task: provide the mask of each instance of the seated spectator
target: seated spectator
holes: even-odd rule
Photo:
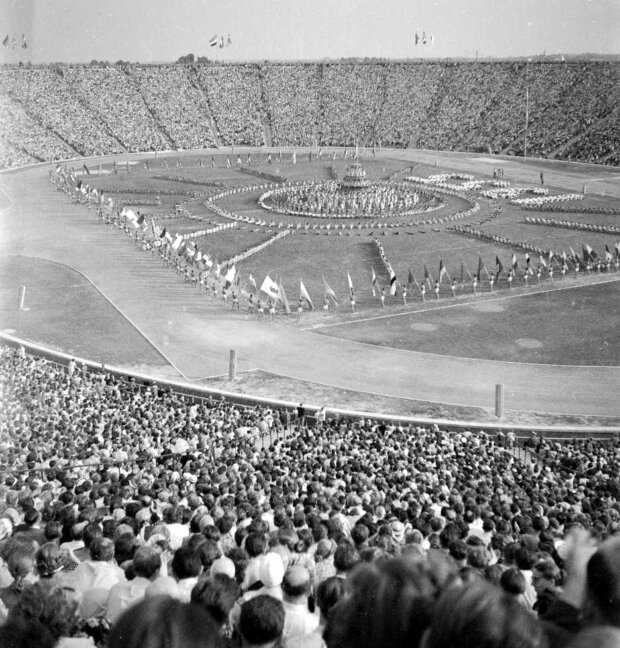
[[[161,551],[153,546],[144,546],[137,549],[132,560],[132,572],[135,576],[132,580],[120,582],[112,586],[109,593],[106,606],[108,620],[113,624],[127,608],[143,599],[147,587],[159,576],[161,567]]]
[[[83,619],[105,616],[108,597],[111,589],[115,584],[125,581],[125,575],[122,569],[114,563],[114,544],[109,538],[98,537],[90,543],[90,550],[91,560],[85,561],[80,564],[72,575],[71,581],[80,602],[79,613]]]
[[[523,648],[544,648],[545,642],[542,630],[535,618],[513,599],[491,585],[480,582],[475,585],[448,588],[443,594],[434,608],[427,638],[425,644],[427,648],[451,648],[455,646],[483,646],[487,648],[503,648],[509,645],[517,645]]]
[[[312,634],[318,626],[319,618],[310,612],[308,606],[308,599],[311,588],[311,579],[308,570],[302,566],[296,565],[288,568],[282,581],[283,603],[285,618],[283,637],[287,642],[292,639],[300,639]]]
[[[155,596],[137,603],[125,611],[111,629],[108,638],[107,648],[216,648],[219,643],[217,626],[209,614],[199,606],[182,602],[166,596]]]
[[[236,628],[241,638],[241,648],[273,648],[278,645],[281,640],[284,627],[285,615],[282,602],[270,596],[264,595],[259,595],[244,603],[241,607],[240,616]]]

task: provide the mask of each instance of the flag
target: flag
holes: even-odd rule
[[[607,244],[605,246],[605,257],[606,261],[612,261],[612,254]]]
[[[598,258],[598,254],[592,249],[590,245],[586,244],[584,248],[586,250],[589,257],[592,261],[594,261]]]
[[[396,294],[397,282],[396,274],[394,270],[390,267],[390,293],[393,297]]]
[[[282,303],[285,309],[286,314],[290,314],[291,312],[290,306],[282,284],[281,282],[278,282],[278,298]]]
[[[271,279],[269,275],[267,275],[261,285],[260,290],[277,301],[278,295],[278,285]]]
[[[476,274],[476,278],[479,283],[481,280],[481,273],[484,267],[484,263],[480,255],[479,256],[479,260]]]
[[[354,291],[351,277],[349,273],[347,271],[348,287],[349,285],[350,295],[353,299],[354,295]],[[374,271],[373,269],[373,273],[374,275]]]
[[[542,254],[539,255],[539,259],[540,265],[541,265],[546,268],[547,266],[547,264]]]
[[[416,47],[419,43],[419,34],[417,33],[415,33],[414,40]]]
[[[227,42],[227,46],[230,46],[232,43],[231,36],[232,35],[228,34]]]
[[[216,47],[218,43],[218,35],[216,34],[214,35],[213,35],[209,41],[209,46],[212,47]]]
[[[439,278],[438,280],[440,284],[441,284],[443,276],[445,275],[449,277],[447,278],[450,279],[448,272],[446,268],[443,264],[443,260],[440,260],[439,271]]]
[[[430,274],[426,265],[425,263],[424,266],[424,279],[428,285],[429,289],[432,289],[432,278]]]
[[[308,304],[311,310],[315,310],[311,299],[304,285],[302,280],[300,280],[300,299],[304,299]]]
[[[9,45],[9,37],[8,33],[5,37],[5,38],[2,43],[3,46],[6,47]]]
[[[553,258],[554,258],[554,254],[553,250],[550,250],[548,254],[548,262],[550,266],[551,266]]]
[[[512,256],[512,268],[516,270],[518,267],[518,263],[517,258],[515,253],[513,251]]]
[[[503,271],[504,270],[502,262],[496,254],[496,274],[495,278],[497,281],[500,275]]]
[[[230,287],[233,283],[235,279],[236,273],[236,268],[234,263],[228,270],[225,275],[224,278],[225,280],[225,284],[224,288],[226,289]]]
[[[377,278],[374,268],[371,268],[372,272],[371,288],[373,297],[376,297],[376,292],[380,291]],[[350,287],[352,290],[351,286]]]
[[[410,267],[408,270],[408,280],[407,285],[410,286],[417,283],[414,276],[412,271]]]
[[[255,292],[257,291],[257,287],[256,282],[252,274],[250,273],[248,276],[248,281],[253,287]]]
[[[173,250],[178,251],[182,242],[183,238],[181,234],[177,234],[175,239],[171,246]]]
[[[225,47],[225,43],[224,38],[225,37],[221,36],[219,47],[221,49]]]
[[[27,43],[26,39],[25,34],[22,34],[22,43],[21,45],[22,49],[27,49]]]
[[[614,247],[615,247],[615,252],[617,257],[620,257],[620,242],[617,242]]]
[[[17,46],[17,42],[14,36],[11,41],[10,46],[11,49],[15,49]]]
[[[335,292],[329,285],[326,281],[324,277],[323,276],[324,288],[324,295],[326,298],[331,297],[336,304],[338,304],[338,300],[337,300]]]
[[[89,175],[90,175],[90,172],[86,164],[84,163],[83,165],[83,169],[86,174]]]

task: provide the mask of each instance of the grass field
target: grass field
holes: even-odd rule
[[[503,291],[478,302],[454,303],[444,308],[430,300],[429,309],[393,317],[388,316],[315,329],[318,332],[364,343],[421,352],[516,362],[593,366],[616,366],[620,358],[620,330],[617,317],[610,310],[620,299],[620,280],[600,285],[572,286],[555,283],[556,290],[537,294],[512,296]],[[586,334],[589,329],[594,329],[596,334]]]
[[[120,316],[117,310],[97,291],[87,279],[70,268],[55,263],[22,257],[1,256],[0,264],[0,330],[66,353],[94,361],[141,371],[142,367],[156,367],[159,372],[165,372],[167,363],[161,355],[127,320]],[[24,311],[17,310],[20,285],[28,286]],[[126,364],[128,357],[133,359],[131,365]]]
[[[229,187],[258,186],[254,191],[227,196],[219,200],[222,207],[240,215],[267,221],[266,227],[242,223],[235,229],[195,239],[200,249],[221,261],[265,241],[278,231],[277,223],[302,225],[291,234],[238,266],[243,288],[250,273],[260,282],[266,274],[281,280],[291,303],[299,298],[299,283],[302,279],[318,309],[323,304],[324,278],[337,294],[343,315],[348,312],[349,291],[348,274],[352,277],[360,322],[322,329],[323,333],[371,344],[464,357],[554,364],[617,365],[620,357],[620,343],[615,309],[620,292],[618,283],[584,286],[558,292],[559,267],[555,282],[543,281],[544,288],[554,290],[541,295],[528,295],[523,283],[524,252],[517,248],[474,239],[451,230],[452,221],[432,222],[468,208],[469,204],[461,198],[442,196],[443,206],[430,214],[385,219],[385,230],[367,227],[380,219],[316,219],[268,213],[260,209],[256,201],[270,180],[235,169],[236,153],[214,155],[215,169],[211,165],[211,156],[186,157],[179,168],[174,157],[168,158],[168,168],[162,159],[151,159],[149,172],[140,164],[134,165],[128,175],[119,164],[119,173],[90,177],[90,183],[105,189],[122,189],[130,197],[132,189],[147,191],[150,198],[160,190],[163,207],[142,209],[144,213],[171,210],[181,200],[198,220],[179,218],[158,221],[172,233],[185,234],[229,220],[210,213],[202,197],[190,198],[189,191],[210,196],[220,190],[207,184],[220,183]],[[601,225],[616,225],[617,216],[586,213],[587,208],[615,206],[615,200],[589,193],[583,201],[566,203],[584,208],[584,213],[550,214],[524,211],[505,200],[494,201],[475,195],[481,210],[463,222],[509,239],[555,250],[579,250],[585,242],[603,254],[605,245],[613,249],[615,238],[605,234],[526,224],[523,217],[530,215]],[[427,268],[432,279],[437,279],[440,259],[459,286],[460,300],[453,300],[448,281],[441,283],[440,300],[456,307],[385,318],[391,308],[394,314],[403,310],[400,289],[394,297],[389,294],[389,278],[373,239],[379,240],[399,280],[405,284],[410,270],[420,283]],[[285,177],[292,182],[330,179],[344,174],[351,160],[328,156],[308,162],[304,154],[294,166],[285,152],[283,164],[267,164],[266,156],[253,153],[251,171]],[[476,304],[470,281],[481,257],[489,274],[496,270],[496,256],[509,268],[513,250],[522,268],[514,282],[510,300],[505,275],[496,284],[492,301]],[[439,166],[406,163],[393,157],[362,160],[371,181],[414,174],[421,177],[449,171]],[[373,268],[386,292],[386,314],[372,294],[371,276]],[[477,292],[489,298],[490,289],[486,271]],[[412,285],[408,302],[420,308],[419,290]],[[491,166],[476,179],[492,179]],[[225,168],[229,155],[234,168]],[[551,194],[567,191],[550,187]],[[537,255],[531,255],[535,267],[539,262]],[[330,229],[312,229],[329,223]],[[247,154],[240,155],[245,168]],[[341,319],[337,313],[328,322]],[[462,171],[469,171],[465,159]]]

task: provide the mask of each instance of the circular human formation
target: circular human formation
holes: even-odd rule
[[[265,209],[278,213],[290,215],[323,218],[392,218],[417,214],[442,204],[436,196],[423,193],[407,182],[371,181],[366,177],[366,172],[360,163],[355,163],[347,169],[342,180],[333,180],[326,182],[309,182],[272,189],[260,196],[259,205]]]

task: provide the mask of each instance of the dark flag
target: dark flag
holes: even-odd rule
[[[5,38],[2,43],[3,46],[6,47],[9,45],[9,37],[8,33],[5,37]]]
[[[484,264],[482,259],[480,255],[479,254],[479,259],[478,266],[476,274],[476,278],[479,283],[481,280],[481,274],[483,267],[484,269]]]
[[[83,169],[86,174],[89,175],[90,175],[90,172],[86,164],[84,163],[83,165]]]
[[[496,254],[496,279],[497,281],[500,275],[503,271],[504,270],[502,262]]]

